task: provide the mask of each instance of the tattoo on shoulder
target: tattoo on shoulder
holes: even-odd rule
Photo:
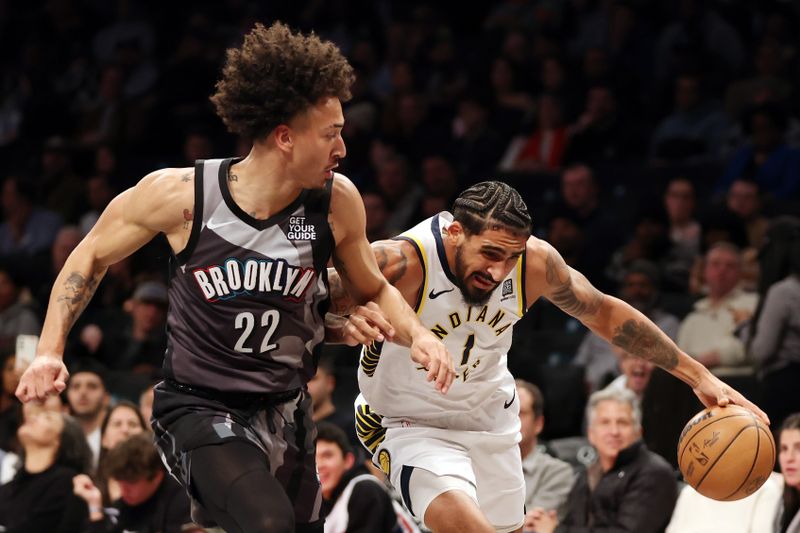
[[[373,247],[379,267],[389,283],[394,284],[405,275],[408,267],[408,258],[401,247],[396,247],[379,244]]]
[[[190,182],[193,177],[194,173],[191,171],[184,173],[181,177],[181,181],[184,182]]]
[[[546,271],[545,275],[548,285],[554,288],[551,295],[551,301],[565,312],[577,318],[595,315],[599,309],[605,296],[581,276],[577,279],[570,275],[567,265],[558,254],[549,251],[546,261]],[[575,291],[576,287],[582,290]]]
[[[625,322],[614,331],[612,340],[613,344],[636,356],[644,358],[669,371],[678,365],[678,350],[665,340],[663,335],[653,325],[631,319]]]

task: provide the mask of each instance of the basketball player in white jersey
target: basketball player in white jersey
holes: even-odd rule
[[[616,346],[658,364],[690,385],[705,405],[738,403],[766,418],[759,409],[680,350],[652,322],[629,305],[594,288],[583,275],[568,266],[553,246],[530,235],[531,219],[519,193],[502,182],[483,182],[464,191],[454,203],[453,214],[444,212],[422,222],[395,239],[372,243],[381,271],[416,310],[423,324],[443,340],[456,365],[456,379],[445,397],[425,387],[425,368],[409,361],[404,348],[390,342],[392,329],[376,306],[355,308],[339,285],[335,272],[329,270],[333,314],[351,314],[348,329],[361,343],[377,339],[362,350],[358,379],[362,394],[356,402],[357,433],[402,497],[408,509],[436,533],[521,531],[524,517],[524,483],[518,446],[520,426],[514,381],[506,366],[506,354],[512,340],[512,326],[539,297],[545,297]]]

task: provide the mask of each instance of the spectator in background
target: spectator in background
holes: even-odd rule
[[[316,422],[326,421],[333,424],[341,429],[352,443],[360,449],[360,445],[355,433],[355,423],[352,411],[339,411],[333,401],[333,395],[336,385],[335,366],[331,356],[320,358],[316,373],[308,383],[308,390],[312,400],[312,419]]]
[[[662,205],[645,203],[639,206],[632,222],[632,234],[625,244],[614,250],[606,269],[607,276],[619,283],[630,264],[638,260],[645,260],[657,265],[661,277],[666,273],[671,245],[669,234],[669,219]]]
[[[741,280],[742,259],[739,249],[730,243],[721,242],[714,245],[705,256],[704,276],[708,289],[708,296],[695,303],[694,309],[682,322],[679,330],[677,343],[680,348],[707,367],[711,368],[719,366],[739,366],[746,363],[744,343],[736,336],[736,330],[752,316],[757,304],[757,295],[750,293],[746,293],[738,287]]]
[[[38,335],[41,330],[41,324],[35,313],[27,306],[20,301],[20,288],[11,270],[0,266],[0,348],[14,346],[17,336],[22,334],[31,335]]]
[[[779,462],[784,481],[783,501],[775,520],[776,526],[775,531],[782,533],[796,533],[800,531],[800,413],[796,413],[786,418],[781,428],[779,439]]]
[[[370,473],[364,465],[356,462],[349,439],[341,429],[332,424],[322,422],[317,425],[316,462],[323,498],[323,509],[321,514],[325,517],[324,533],[392,533],[397,526],[397,517],[390,497],[382,482]]]
[[[61,137],[53,137],[46,140],[41,157],[41,176],[39,176],[39,194],[43,201],[44,207],[60,215],[63,221],[67,223],[76,223],[85,206],[85,184],[83,179],[77,175],[73,168],[73,158],[67,140]]]
[[[569,140],[568,130],[564,123],[561,104],[556,96],[546,93],[539,97],[536,127],[530,134],[515,137],[508,146],[502,159],[499,164],[499,170],[521,173],[556,172],[560,170]]]
[[[29,181],[20,177],[13,176],[4,179],[2,193],[2,207],[4,218],[0,226],[0,256],[9,255],[18,255],[28,258],[49,249],[62,222],[60,216],[51,211],[35,206],[35,193]]]
[[[755,107],[745,116],[745,130],[750,137],[749,141],[734,153],[723,175],[716,185],[717,194],[723,194],[735,180],[745,177],[752,177],[759,185],[761,190],[772,195],[777,199],[789,199],[800,190],[800,150],[789,146],[784,139],[787,126],[787,113],[777,104],[769,102]]]
[[[123,400],[115,404],[107,413],[101,426],[101,448],[96,475],[94,477],[103,497],[103,506],[109,506],[121,496],[121,491],[119,485],[116,481],[109,478],[108,469],[108,453],[119,444],[131,436],[144,432],[149,432],[149,428],[146,424],[137,406],[130,402]]]
[[[0,362],[2,373],[2,389],[0,389],[0,452],[16,452],[18,448],[16,433],[21,421],[22,407],[15,395],[16,387],[19,381],[19,374],[15,368],[16,357],[13,348],[0,348]]]
[[[93,456],[93,465],[97,465],[101,449],[101,443],[102,423],[105,418],[110,401],[110,396],[106,388],[105,382],[99,366],[95,363],[73,368],[67,385],[66,396],[70,414],[76,419],[82,429]]]
[[[636,260],[631,263],[623,278],[619,291],[619,297],[649,318],[673,340],[677,338],[679,319],[658,307],[661,277],[658,268],[654,263],[644,260]],[[617,353],[612,345],[589,330],[584,338],[574,358],[573,363],[585,367],[585,378],[590,391],[597,390],[605,386],[611,378],[618,375],[620,367]]]
[[[525,530],[532,530],[532,510],[538,508],[556,511],[559,518],[563,519],[566,512],[567,497],[574,482],[572,467],[567,463],[551,456],[538,443],[538,435],[542,432],[544,425],[544,398],[539,388],[527,381],[516,379],[516,387],[520,408],[521,436],[520,447],[525,485],[525,508],[531,511],[526,517]]]
[[[758,367],[762,389],[763,407],[776,427],[789,413],[800,412],[800,397],[796,389],[800,379],[800,219],[793,217],[782,217],[775,220],[767,235],[769,240],[761,254],[764,265],[758,291],[762,298],[755,312],[749,332],[750,338],[748,344],[749,354]],[[785,266],[778,264],[785,257]]]
[[[561,197],[559,201],[560,207],[572,211],[586,236],[584,244],[583,260],[580,265],[585,268],[581,270],[593,284],[602,290],[609,287],[609,283],[604,273],[604,268],[608,263],[612,252],[621,244],[620,219],[600,202],[600,191],[592,169],[585,164],[575,164],[567,167],[561,175]]]
[[[192,525],[189,499],[181,486],[166,473],[150,435],[140,434],[131,437],[109,451],[106,462],[109,476],[120,485],[121,497],[113,503],[113,510],[104,510],[101,493],[88,476],[76,476],[73,482],[73,492],[89,505],[90,533],[100,532],[119,533],[132,530],[141,533],[180,533]]]
[[[130,299],[124,303],[124,311],[129,316],[116,320],[112,316],[107,323],[103,322],[99,324],[102,337],[98,349],[98,356],[111,369],[122,371],[131,371],[148,380],[159,375],[166,346],[166,329],[167,289],[162,283],[154,281],[144,281],[137,286]]]
[[[492,124],[504,138],[518,134],[523,124],[530,120],[536,109],[536,103],[530,93],[524,88],[519,75],[513,64],[508,58],[501,56],[494,59],[489,76],[494,101],[493,109],[491,110]]]
[[[751,77],[738,80],[728,85],[725,92],[725,104],[728,115],[735,118],[740,117],[750,104],[762,98],[764,94],[769,94],[777,101],[784,102],[789,101],[793,90],[791,82],[787,78],[787,66],[791,64],[792,52],[789,47],[783,45],[776,38],[765,38],[752,49],[753,55],[753,64],[754,70]]]
[[[635,156],[642,140],[636,138],[629,125],[624,124],[619,116],[618,103],[615,92],[609,85],[597,84],[588,89],[584,109],[577,121],[569,127],[570,142],[563,159],[568,163],[582,162],[594,167],[618,163]]]
[[[365,190],[361,195],[365,206],[367,239],[371,242],[388,238],[390,237],[386,227],[387,222],[390,216],[386,200],[377,190]]]
[[[671,467],[659,456],[648,450],[641,439],[641,414],[638,401],[632,391],[607,389],[593,393],[587,406],[588,438],[597,451],[597,461],[579,474],[569,496],[567,516],[560,524],[553,511],[534,509],[534,530],[538,533],[576,533],[588,531],[634,531],[638,533],[657,533],[663,531],[670,519],[677,497],[677,484]]]
[[[388,206],[390,215],[386,223],[386,229],[390,235],[396,235],[414,223],[411,219],[423,195],[422,187],[412,181],[408,162],[405,158],[395,155],[390,155],[384,159],[377,170],[377,185]]]
[[[730,186],[726,194],[725,203],[728,210],[739,218],[745,224],[748,241],[748,247],[756,250],[760,249],[765,234],[769,225],[768,219],[762,215],[762,201],[760,188],[757,182],[743,177],[735,180]]]
[[[729,125],[721,106],[707,98],[707,91],[701,76],[694,72],[684,72],[675,80],[674,112],[660,121],[652,135],[650,142],[650,160],[657,163],[668,162],[695,161],[704,159],[717,160],[720,156],[724,138]]]
[[[651,362],[634,356],[618,347],[613,347],[618,357],[618,364],[621,374],[606,387],[614,389],[627,389],[633,391],[637,398],[641,403],[646,388],[655,367]]]
[[[468,93],[462,97],[458,103],[456,114],[453,120],[453,160],[457,166],[458,173],[464,181],[463,185],[470,185],[482,180],[493,174],[502,155],[507,140],[491,126],[489,119],[490,116],[488,106],[481,98]]]
[[[140,393],[139,402],[139,409],[143,419],[147,427],[150,428],[150,421],[152,417],[152,411],[154,395],[154,391],[153,388],[155,384],[150,384]]]
[[[73,533],[82,529],[88,512],[85,503],[72,494],[72,480],[75,475],[87,473],[91,466],[91,454],[80,426],[70,417],[36,404],[26,404],[24,408],[24,421],[17,432],[22,448],[23,466],[10,482],[0,487],[0,525],[6,533]]]
[[[664,205],[669,221],[669,234],[671,245],[669,253],[664,265],[665,275],[674,287],[684,289],[688,284],[689,275],[695,259],[700,252],[701,226],[695,218],[696,197],[694,185],[689,179],[682,177],[670,179],[663,197]]]
[[[89,210],[83,213],[79,220],[79,227],[82,234],[86,235],[98,220],[99,216],[116,194],[115,190],[111,185],[109,176],[102,174],[96,174],[88,179],[86,183],[86,193],[89,206]]]
[[[58,231],[51,247],[50,252],[50,260],[44,271],[38,277],[39,281],[34,290],[33,296],[40,309],[46,309],[54,282],[58,274],[69,256],[79,243],[83,236],[80,230],[77,226],[63,226]]]

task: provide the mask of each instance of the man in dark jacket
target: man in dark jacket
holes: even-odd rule
[[[555,513],[537,509],[535,524],[535,533],[563,533],[614,532],[659,533],[665,531],[677,499],[677,485],[673,471],[665,460],[647,449],[641,439],[641,412],[635,394],[629,390],[604,389],[591,395],[587,409],[589,442],[597,449],[598,460],[580,474],[569,496],[567,517],[559,525]]]
[[[323,497],[322,513],[325,517],[325,533],[391,533],[397,526],[397,518],[390,496],[380,480],[371,475],[363,464],[357,464],[348,438],[342,429],[328,422],[320,422],[317,427],[318,433],[316,448],[316,459]]]

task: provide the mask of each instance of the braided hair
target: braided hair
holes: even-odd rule
[[[479,234],[487,228],[496,229],[505,229],[517,234],[521,233],[530,234],[532,226],[532,221],[526,205],[519,192],[507,184],[499,181],[485,181],[472,186],[461,193],[453,204],[453,212],[454,220],[460,222],[468,234]]]

